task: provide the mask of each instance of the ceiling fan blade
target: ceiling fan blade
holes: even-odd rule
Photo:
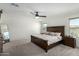
[[[29,12],[33,15],[36,15],[32,12]]]
[[[12,6],[19,7],[19,5],[15,3],[11,3]]]
[[[41,17],[48,17],[46,16],[38,16]]]

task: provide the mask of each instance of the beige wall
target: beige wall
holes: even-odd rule
[[[27,39],[29,42],[30,38],[30,35],[35,34],[41,33],[40,32],[40,24],[37,20],[33,19],[34,18],[24,12],[18,12],[20,11],[16,12],[12,11],[13,12],[9,11],[11,12],[4,12],[2,15],[2,19],[1,17],[2,23],[2,24],[6,24],[8,26],[8,30],[10,33],[10,39],[11,41],[16,40],[20,40]]]
[[[62,14],[61,16],[61,14],[56,16],[51,16],[47,18],[44,22],[48,24],[48,26],[60,26],[64,25],[65,27],[65,35],[69,35],[70,34],[69,31],[69,18],[79,17],[79,11],[74,11],[76,12],[72,11],[75,13]],[[79,47],[79,38],[77,38],[76,41],[76,46]]]

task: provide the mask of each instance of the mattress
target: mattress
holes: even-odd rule
[[[39,38],[40,38],[44,40],[47,40],[48,41],[48,45],[55,43],[62,40],[62,36],[54,36],[43,34],[35,34],[37,35],[32,35]]]

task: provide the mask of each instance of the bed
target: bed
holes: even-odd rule
[[[53,27],[52,25],[51,27],[47,27],[47,31],[50,32],[60,32],[62,37],[62,40],[57,41],[54,43],[48,44],[48,40],[44,40],[47,38],[43,37],[46,35],[42,34],[40,35],[44,38],[41,38],[37,35],[31,35],[31,42],[35,44],[45,50],[45,52],[48,52],[48,50],[60,44],[63,44],[64,32],[64,26],[55,26]],[[50,36],[49,35],[49,37],[50,37]],[[52,37],[51,38],[52,40]]]

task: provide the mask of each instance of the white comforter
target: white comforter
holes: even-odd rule
[[[43,40],[47,40],[48,41],[48,45],[55,43],[62,40],[62,37],[60,36],[54,36],[42,34],[35,34],[37,35],[33,35],[33,36],[43,39]]]

